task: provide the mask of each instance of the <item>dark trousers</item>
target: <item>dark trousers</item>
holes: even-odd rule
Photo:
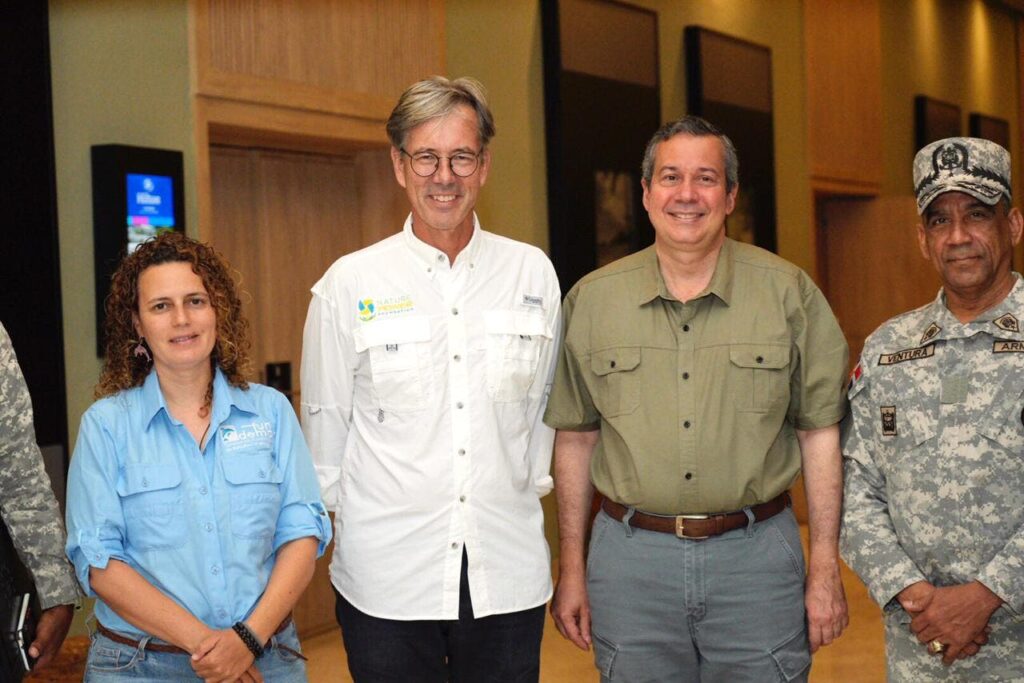
[[[336,615],[342,631],[349,669],[355,683],[536,683],[539,678],[539,659],[545,612],[545,605],[523,611],[474,619],[467,574],[467,559],[464,552],[461,572],[459,619],[455,620],[402,621],[373,617],[358,610],[336,591]]]

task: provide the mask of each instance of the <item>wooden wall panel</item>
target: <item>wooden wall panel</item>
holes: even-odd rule
[[[921,256],[917,241],[916,228],[918,218],[914,197],[908,195],[883,197],[875,199],[826,199],[818,206],[822,222],[819,238],[823,243],[826,279],[823,288],[850,346],[851,365],[855,364],[867,336],[889,318],[927,303],[936,296],[941,283],[932,265]]]
[[[882,181],[881,32],[879,0],[805,0],[804,5],[809,150],[812,184],[815,189],[840,194],[878,194]]]
[[[206,238],[222,252],[239,274],[246,314],[252,326],[254,364],[259,381],[266,362],[292,362],[294,405],[298,405],[301,388],[299,381],[303,327],[311,295],[309,289],[337,258],[400,230],[409,205],[394,178],[386,150],[368,150],[347,156],[330,156],[214,146],[210,151],[213,220]],[[330,552],[318,562],[314,579],[296,608],[295,616],[301,635],[306,636],[334,628],[333,598],[328,571]]]
[[[292,0],[193,0],[193,35],[197,94],[287,107],[330,112],[348,116],[384,120],[398,95],[410,82],[444,71],[444,6],[442,0],[311,0],[299,3]]]

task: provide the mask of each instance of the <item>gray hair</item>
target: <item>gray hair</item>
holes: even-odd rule
[[[400,97],[386,124],[387,134],[394,148],[403,149],[408,133],[415,127],[430,120],[448,115],[458,106],[467,105],[475,111],[478,123],[478,134],[481,147],[485,149],[496,132],[492,114],[488,106],[483,85],[475,79],[467,77],[451,80],[441,76],[433,76],[413,84]]]
[[[718,138],[722,143],[726,178],[726,191],[731,192],[738,184],[738,170],[739,162],[735,147],[730,139],[715,126],[699,116],[687,115],[678,120],[665,124],[651,138],[646,148],[641,168],[643,181],[649,186],[653,176],[655,154],[659,144],[681,134],[697,137],[706,136],[713,136]]]

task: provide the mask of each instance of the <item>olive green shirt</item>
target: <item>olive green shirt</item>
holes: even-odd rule
[[[578,431],[601,429],[591,464],[591,477],[596,489],[614,501],[661,515],[730,511],[772,499],[792,485],[802,465],[795,429],[810,430],[837,424],[845,413],[844,383],[848,356],[846,341],[822,293],[802,270],[765,250],[726,239],[708,287],[693,300],[682,304],[667,291],[653,246],[583,277],[566,296],[563,309],[565,338],[544,420],[554,428]]]

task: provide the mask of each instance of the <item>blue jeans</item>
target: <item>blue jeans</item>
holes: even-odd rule
[[[700,681],[704,683],[794,683],[807,681],[811,661],[805,619],[804,596],[804,564],[798,526],[789,508],[771,518],[704,540],[679,539],[672,534],[635,529],[600,512],[593,525],[587,572],[595,660],[603,683],[661,683],[667,681]]]
[[[546,605],[517,612],[474,618],[468,584],[467,559],[464,552],[460,588],[459,620],[433,620],[405,621],[377,618],[361,612],[336,591],[336,615],[342,631],[349,669],[355,683],[534,683],[538,682],[540,650]]]
[[[141,683],[173,681],[202,681],[192,670],[191,659],[187,654],[156,652],[146,649],[145,642],[136,647],[115,642],[96,632],[89,650],[84,683],[110,683],[131,680]],[[307,683],[305,663],[301,659],[279,647],[283,645],[296,651],[302,652],[293,622],[280,633],[274,636],[263,656],[257,661],[257,665],[267,683]]]

